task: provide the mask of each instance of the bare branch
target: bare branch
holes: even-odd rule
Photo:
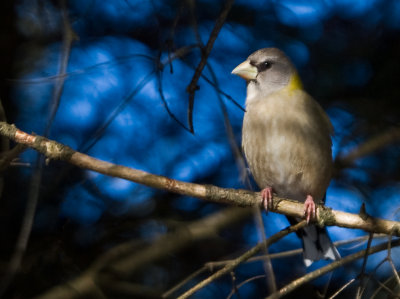
[[[199,275],[203,273],[207,270],[212,271],[216,268],[224,267],[226,265],[233,262],[233,259],[229,260],[217,261],[209,262],[205,263],[205,265],[187,277],[169,290],[163,294],[163,299],[168,297],[182,287],[187,283]],[[279,258],[283,258],[303,253],[303,248],[297,248],[299,249],[290,250],[282,252],[270,254],[268,255],[271,260]],[[345,240],[333,242],[335,246],[338,247],[352,243],[357,242],[364,241],[370,237],[368,236],[362,236],[349,240]],[[260,255],[248,259],[245,263],[261,261],[265,260],[266,256],[264,255]],[[379,235],[378,238],[386,238],[386,235]],[[243,284],[241,283],[238,288]]]
[[[166,190],[167,191],[194,197],[214,202],[228,204],[245,207],[246,206],[261,206],[261,198],[259,193],[246,190],[224,188],[220,188],[212,185],[203,185],[175,180],[167,177],[151,174],[147,172],[99,160],[82,153],[75,151],[64,145],[40,136],[34,136],[17,129],[17,128],[4,122],[0,122],[0,134],[14,140],[15,142],[24,144],[40,152],[51,159],[63,160],[78,167],[91,170],[107,175],[125,179],[154,188]],[[316,221],[319,225],[334,226],[362,229],[369,232],[389,234],[400,236],[400,222],[394,221],[386,220],[365,215],[360,215],[334,210],[320,204],[317,209]],[[271,211],[289,216],[302,218],[304,215],[303,208],[303,204],[297,201],[281,198],[275,195],[274,198],[274,203]]]
[[[268,288],[269,292],[273,293],[277,291],[277,287],[276,282],[275,275],[269,253],[268,246],[263,246],[262,250],[264,254],[263,264],[264,270],[266,274],[266,281]],[[260,209],[257,209],[253,214],[259,230],[261,235],[262,241],[265,245],[267,239],[265,233],[265,231],[261,213]]]
[[[237,290],[244,285],[255,280],[263,278],[266,278],[266,275],[264,274],[262,275],[260,275],[252,277],[244,281],[237,285]],[[227,299],[230,299],[235,293],[232,291],[227,297]]]
[[[370,299],[373,299],[377,297],[382,289],[386,291],[386,292],[392,296],[392,298],[398,298],[400,297],[399,295],[394,293],[391,289],[387,287],[387,284],[391,283],[394,278],[395,277],[390,277],[383,283],[378,280],[377,281],[379,285],[379,286],[371,296]],[[380,296],[379,298],[381,298]]]
[[[357,289],[356,299],[357,298],[361,298],[361,295],[365,287],[365,270],[368,258],[368,251],[365,251],[365,253],[363,263],[359,276],[359,285]],[[368,250],[371,246],[372,241],[373,237],[373,233],[370,233],[369,236],[367,245],[366,249]]]
[[[224,119],[225,128],[232,153],[235,159],[236,164],[239,172],[241,174],[241,178],[245,184],[246,187],[251,187],[250,179],[246,167],[246,163],[243,155],[240,149],[237,144],[231,123],[229,118],[228,111],[222,98],[217,77],[211,65],[207,63],[207,66],[213,80],[213,82],[209,82],[214,88],[216,92],[217,98],[218,98],[223,115]],[[204,74],[202,77],[205,78]]]
[[[349,286],[355,281],[356,281],[356,278],[354,278],[352,279],[345,284],[331,296],[330,295],[329,299],[333,299],[334,298],[338,295],[345,289]]]
[[[313,280],[325,274],[334,270],[339,267],[358,259],[363,257],[366,253],[370,255],[380,251],[386,250],[389,246],[390,242],[385,242],[385,243],[377,245],[368,249],[362,250],[356,253],[346,256],[341,259],[331,263],[324,267],[318,269],[308,274],[293,281],[289,284],[284,287],[277,292],[267,297],[267,299],[274,299],[279,298],[291,292],[300,286]],[[400,246],[400,239],[391,242],[391,247]]]
[[[57,74],[58,78],[55,83],[53,91],[49,120],[48,120],[45,131],[45,136],[48,136],[51,127],[59,106],[64,86],[65,78],[66,73],[67,75],[67,68],[71,51],[71,48],[73,41],[78,39],[77,35],[73,30],[70,23],[68,15],[68,11],[66,5],[66,0],[62,0],[61,3],[61,8],[64,32],[63,33],[63,41],[61,51],[59,67]]]
[[[197,84],[203,70],[207,63],[208,57],[212,49],[214,43],[219,33],[233,4],[234,0],[227,0],[223,9],[217,20],[211,33],[208,41],[206,45],[202,50],[202,57],[200,62],[197,67],[193,77],[190,83],[187,88],[187,91],[189,94],[188,123],[191,132],[194,133],[193,120],[193,109],[195,92],[198,88]]]
[[[269,257],[271,260],[274,259],[284,258],[300,254],[304,251],[301,247],[297,249],[289,250],[281,252],[269,254]],[[356,242],[364,241],[368,239],[369,235],[365,236],[363,236],[348,240],[343,240],[334,242],[335,247],[339,247],[345,245]],[[225,260],[221,261],[217,261],[207,262],[204,267],[210,269],[212,269],[216,267],[222,267],[231,262],[233,260]],[[265,259],[265,255],[260,255],[251,258],[247,260],[247,263],[261,261]],[[381,238],[386,238],[387,236],[382,234],[377,237]]]
[[[393,262],[392,255],[392,248],[393,247],[389,246],[387,254],[387,259],[392,269],[394,276],[396,279],[398,286],[399,288],[400,286],[400,278],[398,273]],[[389,244],[390,244],[392,240],[392,236],[390,233],[389,238]]]
[[[97,129],[90,139],[80,146],[82,151],[85,152],[89,151],[100,139],[104,134],[104,133],[108,127],[112,122],[126,107],[130,102],[146,85],[151,79],[155,71],[151,71],[142,78],[138,82],[130,93],[120,102],[108,116],[104,123]]]
[[[162,298],[167,298],[169,297],[184,285],[199,275],[205,272],[205,271],[209,269],[205,266],[204,266],[191,274],[183,280],[167,291],[162,295]]]
[[[294,232],[303,227],[307,224],[305,220],[298,223],[285,229],[280,231],[269,238],[264,242],[260,243],[248,251],[238,258],[233,260],[232,262],[228,264],[223,268],[193,287],[182,295],[177,298],[179,299],[183,299],[187,298],[193,294],[200,289],[224,275],[228,273],[242,263],[247,260],[261,250],[266,246],[268,246],[282,238],[290,233]]]

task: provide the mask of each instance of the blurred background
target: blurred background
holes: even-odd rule
[[[227,2],[203,0],[107,0],[22,0],[1,2],[0,77],[0,94],[3,118],[25,131],[43,135],[100,159],[180,180],[232,188],[256,188],[243,182],[240,157],[241,127],[246,89],[244,80],[230,74],[231,70],[257,49],[273,46],[284,50],[297,66],[305,88],[327,112],[334,126],[333,151],[336,162],[335,175],[327,192],[327,206],[355,214],[365,202],[367,214],[399,221],[400,189],[400,2],[396,0],[327,0],[235,1],[214,43],[196,90],[193,105],[193,135],[188,122],[189,96],[186,90],[202,57],[202,51],[220,14]],[[34,150],[26,150],[2,173],[0,209],[0,274],[9,281],[3,291],[3,298],[30,298],[78,276],[110,248],[128,241],[135,242],[138,251],[158,238],[197,220],[223,210],[225,206],[149,188],[130,182],[75,168],[55,160],[45,166]],[[161,259],[152,261],[131,275],[129,282],[152,289],[153,293],[138,293],[135,298],[157,297],[208,262],[236,257],[259,242],[264,231],[267,237],[289,225],[284,216],[263,212],[264,230],[260,228],[252,217],[225,228],[218,236],[192,244]],[[262,261],[242,265],[235,270],[236,283],[260,276],[240,286],[235,298],[263,298],[268,294]],[[304,267],[301,254],[273,261],[278,288],[311,270]],[[198,292],[192,298],[226,298],[232,290],[232,277],[226,276]],[[361,272],[361,260],[334,271],[328,290],[330,294]],[[19,269],[11,276],[9,261],[17,255],[23,229],[30,236]],[[293,233],[270,247],[272,253],[299,248],[300,242]],[[346,240],[365,235],[364,231],[329,227],[332,240]],[[384,281],[393,275],[388,264],[383,264],[375,273],[368,290],[370,295],[377,287],[377,280]],[[371,273],[387,253],[369,257],[366,272]],[[133,295],[126,292],[104,288],[108,298],[125,298]],[[340,247],[343,256],[365,247],[365,245]],[[194,278],[179,293],[208,276],[208,272]],[[354,296],[354,285],[338,297]],[[300,293],[314,295],[313,287],[306,286]],[[2,151],[15,145],[2,139]],[[392,255],[397,267],[399,263],[395,249]],[[313,264],[314,270],[325,263]],[[324,280],[313,285],[324,285]]]

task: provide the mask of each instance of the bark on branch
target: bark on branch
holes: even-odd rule
[[[75,151],[67,146],[40,136],[35,136],[22,131],[11,125],[4,122],[0,122],[0,134],[20,143],[32,148],[38,151],[50,159],[62,160],[81,168],[94,171],[111,176],[125,179],[154,188],[161,189],[172,192],[218,203],[223,203],[241,207],[250,206],[261,206],[261,198],[259,193],[246,190],[222,188],[211,185],[203,185],[176,180],[163,176],[151,174],[147,172],[103,161]],[[316,221],[319,225],[344,227],[364,230],[368,232],[391,234],[396,236],[400,236],[400,222],[381,219],[370,216],[364,213],[360,214],[355,214],[334,210],[322,205],[318,205]],[[303,204],[295,201],[274,196],[274,205],[271,211],[289,216],[298,217],[303,217]]]

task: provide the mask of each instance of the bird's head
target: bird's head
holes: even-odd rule
[[[247,81],[248,85],[248,91],[247,98],[266,96],[276,91],[286,88],[289,90],[300,89],[302,88],[301,82],[298,76],[296,69],[288,57],[280,50],[276,48],[264,48],[253,53],[243,62],[236,67],[231,73],[241,77]]]

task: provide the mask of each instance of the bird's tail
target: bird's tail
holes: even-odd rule
[[[300,232],[302,240],[303,246],[303,254],[304,262],[307,267],[311,265],[313,261],[316,261],[322,259],[328,259],[335,260],[340,259],[340,255],[338,251],[332,242],[325,227],[321,227],[314,225],[309,225]]]
[[[336,260],[340,259],[340,255],[338,251],[332,242],[325,227],[320,227],[312,224],[305,227],[297,232],[298,236],[302,239],[303,250],[303,254],[304,262],[307,267],[311,265],[315,261],[323,259],[327,259]],[[296,221],[293,219],[289,219],[292,224]]]

